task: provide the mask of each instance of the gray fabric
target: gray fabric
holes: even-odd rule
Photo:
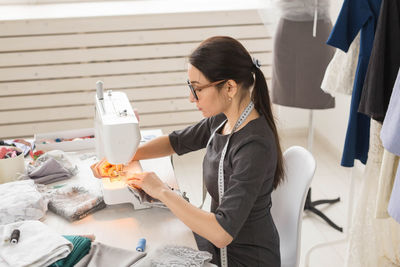
[[[166,246],[161,248],[156,251],[155,256],[151,260],[151,267],[168,267],[172,266],[179,267],[184,267],[188,266],[193,267],[201,267],[212,259],[212,255],[208,252],[204,251],[199,251],[192,248],[179,246]]]
[[[146,252],[140,252],[127,250],[119,248],[108,246],[104,244],[93,241],[90,252],[77,263],[74,267],[111,267],[109,266],[118,267],[125,267],[132,266],[141,259],[146,256]],[[134,266],[140,266],[139,264]]]
[[[37,166],[28,165],[28,176],[32,179],[37,183],[46,184],[66,179],[70,177],[71,177],[71,173],[60,164],[59,162],[52,158],[49,158],[42,162],[41,161],[41,165]]]
[[[75,175],[78,170],[76,166],[73,166],[67,157],[64,152],[56,150],[45,153],[41,156],[35,161],[33,165],[29,164],[27,167],[27,173],[21,176],[17,179],[34,179],[35,183],[46,184],[53,183],[62,180],[67,179]]]
[[[68,186],[56,189],[47,188],[45,187],[40,189],[43,195],[50,201],[48,206],[50,210],[59,215],[70,221],[73,221],[81,219],[85,217],[89,214],[104,208],[107,207],[103,200],[103,195],[96,195],[90,192],[86,189],[79,186],[70,185]]]
[[[270,212],[272,186],[277,160],[275,138],[265,118],[263,116],[251,121],[232,135],[224,162],[224,171],[225,191],[220,205],[218,205],[218,165],[222,150],[228,136],[217,132],[207,148],[203,164],[203,177],[207,189],[212,199],[211,208],[221,226],[234,238],[227,248],[229,266],[280,266],[279,237]],[[204,120],[183,130],[173,132],[168,136],[175,153],[182,154],[205,147],[212,132],[226,118],[224,113]],[[207,251],[213,254],[212,263],[219,265],[219,250],[210,242],[201,237],[195,235],[198,248],[203,251]]]
[[[327,46],[325,43],[332,27],[331,23],[323,20],[318,21],[317,33],[316,37],[312,37],[313,25],[313,21],[297,22],[284,19],[280,19],[275,36],[273,61],[272,80],[272,102],[281,105],[309,109],[326,109],[335,107],[335,100],[331,95],[324,92],[320,86],[323,79],[326,68],[333,56],[334,52],[334,48]]]

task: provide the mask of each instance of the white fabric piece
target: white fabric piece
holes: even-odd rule
[[[355,39],[352,43],[347,53],[346,53],[339,49],[337,49],[333,57],[326,70],[321,86],[322,90],[334,96],[336,93],[340,93],[348,95],[352,95],[353,86],[358,62],[360,42],[360,34],[358,34]]]
[[[375,218],[385,218],[389,217],[388,208],[389,202],[393,187],[399,162],[399,157],[385,149],[384,150],[382,164],[380,171],[377,198],[375,214]]]
[[[0,184],[0,224],[6,224],[26,220],[37,220],[43,217],[47,210],[48,200],[43,197],[38,190],[33,180],[26,180],[22,181],[16,181],[3,184]]]
[[[4,225],[0,225],[0,235],[1,239],[0,250],[0,266],[21,267],[25,266],[36,267],[48,266],[60,259],[67,257],[73,248],[72,243],[39,221],[25,221]],[[8,241],[14,229],[18,229],[20,232],[19,240],[17,244],[12,244]]]
[[[375,219],[375,205],[376,203],[380,169],[382,164],[383,148],[379,135],[382,125],[378,122],[371,119],[370,145],[367,162],[362,181],[359,198],[356,204],[356,209],[354,213],[353,220],[349,234],[349,242],[346,266],[353,267],[391,267],[400,266],[400,225],[390,217],[386,219]]]

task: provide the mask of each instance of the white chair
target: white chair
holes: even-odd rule
[[[292,146],[283,153],[285,172],[285,180],[272,194],[272,204],[271,213],[280,236],[281,267],[299,267],[301,236],[301,229],[304,206],[308,190],[315,172],[316,164],[315,160],[311,153],[303,147],[297,146]]]

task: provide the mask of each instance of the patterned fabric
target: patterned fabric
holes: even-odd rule
[[[129,191],[137,198],[140,204],[152,207],[163,208],[169,209],[168,208],[164,203],[159,200],[154,198],[149,195],[144,191],[142,189],[138,189],[132,186],[128,186]],[[170,188],[171,190],[189,202],[189,200],[186,196],[186,192],[181,193],[179,189]]]
[[[47,210],[48,201],[43,197],[37,189],[37,187],[33,180],[26,180],[24,181],[18,181],[0,184],[0,225],[26,220],[37,220],[43,217]]]
[[[156,255],[151,261],[151,266],[154,267],[184,266],[199,267],[204,266],[205,263],[211,261],[212,257],[211,253],[204,251],[199,251],[192,248],[179,246],[167,246],[158,250],[155,254]]]
[[[400,265],[400,225],[390,217],[386,219],[377,219],[374,217],[375,213],[375,205],[377,198],[377,193],[380,169],[382,164],[383,148],[379,135],[381,124],[374,120],[371,120],[371,130],[370,149],[367,162],[362,181],[359,197],[356,204],[356,209],[354,213],[353,220],[349,234],[349,242],[346,266],[357,267],[394,267]]]
[[[321,85],[321,89],[327,93],[334,95],[340,93],[347,95],[351,95],[352,93],[354,81],[356,73],[358,58],[360,43],[360,34],[358,34],[356,38],[351,45],[347,53],[346,53],[339,49],[337,49],[334,55],[325,72],[324,78]]]
[[[68,186],[56,189],[51,189],[46,187],[42,189],[40,189],[45,197],[49,199],[49,209],[55,213],[65,218],[70,221],[73,221],[81,219],[85,217],[89,214],[104,208],[107,207],[103,200],[103,195],[96,195],[90,192],[86,189],[82,187],[75,185],[70,185]]]

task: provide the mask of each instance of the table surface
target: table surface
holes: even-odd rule
[[[157,249],[166,245],[174,245],[185,246],[197,249],[197,246],[192,231],[167,209],[159,208],[152,208],[140,210],[134,210],[132,204],[126,203],[125,204],[109,205],[106,208],[96,212],[80,220],[72,223],[53,213],[48,211],[45,217],[42,221],[53,229],[62,234],[69,235],[90,234],[94,234],[97,241],[112,246],[131,250],[135,250],[137,243],[140,238],[145,238],[147,241],[145,250],[149,255],[139,262],[141,263],[150,257]],[[73,163],[77,165],[79,169],[79,173],[70,179],[53,184],[79,184],[94,192],[101,190],[101,180],[94,177],[90,169],[90,165],[97,161],[94,151],[82,151],[80,152],[69,152],[67,153]],[[176,188],[177,184],[169,156],[161,158],[140,161],[144,171],[153,171],[164,181],[171,186]],[[143,131],[141,135],[156,134],[158,132],[147,131]]]

